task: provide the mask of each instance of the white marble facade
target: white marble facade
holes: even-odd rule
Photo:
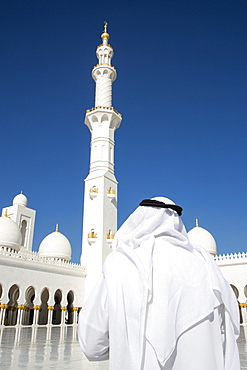
[[[0,319],[0,325],[33,325],[60,324],[65,323],[72,324],[77,322],[78,310],[82,307],[85,276],[87,271],[83,266],[69,262],[71,255],[71,247],[67,238],[57,230],[45,237],[40,246],[39,252],[32,252],[32,240],[29,244],[33,234],[35,211],[27,207],[27,198],[21,193],[14,198],[12,206],[3,209],[0,219]]]

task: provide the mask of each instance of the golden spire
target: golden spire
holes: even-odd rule
[[[56,228],[55,232],[59,232],[58,228],[58,224],[56,224]]]
[[[107,41],[110,37],[109,33],[107,32],[107,28],[108,24],[105,20],[104,25],[104,31],[101,35],[102,41],[105,39],[107,39]]]
[[[197,218],[196,221],[196,227],[199,227],[199,223]]]
[[[105,20],[104,25],[104,32],[107,33],[107,28],[108,24]]]
[[[6,208],[5,210],[4,217],[8,217],[8,209]]]

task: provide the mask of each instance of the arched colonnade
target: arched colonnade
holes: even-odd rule
[[[61,289],[52,290],[47,287],[43,287],[40,291],[37,291],[34,286],[30,286],[24,290],[17,284],[13,284],[12,286],[5,288],[0,282],[0,325],[10,326],[17,325],[52,325],[75,324],[77,323],[77,319],[79,308],[74,306],[75,299],[73,290],[65,291]]]

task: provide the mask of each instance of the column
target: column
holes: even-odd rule
[[[34,327],[36,325],[38,325],[38,319],[39,315],[40,307],[39,305],[34,305],[34,314],[33,323]]]
[[[48,306],[48,318],[47,325],[52,325],[52,316],[54,308],[54,306]]]
[[[1,304],[0,307],[1,310],[0,315],[0,325],[5,325],[4,321],[5,319],[6,310],[8,307],[8,305],[6,304]]]
[[[62,306],[61,309],[62,313],[61,311],[61,325],[65,325],[65,315],[67,308],[66,306]]]
[[[78,314],[78,307],[73,307],[72,311],[73,309],[73,325],[76,325],[77,324]]]

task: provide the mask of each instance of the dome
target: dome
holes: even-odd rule
[[[21,246],[21,242],[22,238],[20,229],[14,221],[7,217],[0,217],[0,247],[8,247],[12,249],[17,251],[19,250]]]
[[[63,259],[67,261],[70,261],[72,252],[70,243],[68,239],[61,233],[56,229],[56,231],[46,236],[42,241],[39,247],[39,252],[40,256],[52,258],[58,258]]]
[[[28,200],[26,196],[21,192],[21,193],[15,196],[13,200],[13,205],[18,204],[23,206],[27,206],[28,202]]]
[[[217,254],[217,250],[216,243],[214,238],[207,230],[203,228],[198,226],[198,222],[196,219],[196,227],[195,227],[188,232],[188,236],[189,240],[192,244],[196,244],[202,247],[207,250],[210,254],[214,256]]]
[[[105,39],[109,39],[110,37],[110,36],[107,32],[103,32],[101,35],[102,40]]]

